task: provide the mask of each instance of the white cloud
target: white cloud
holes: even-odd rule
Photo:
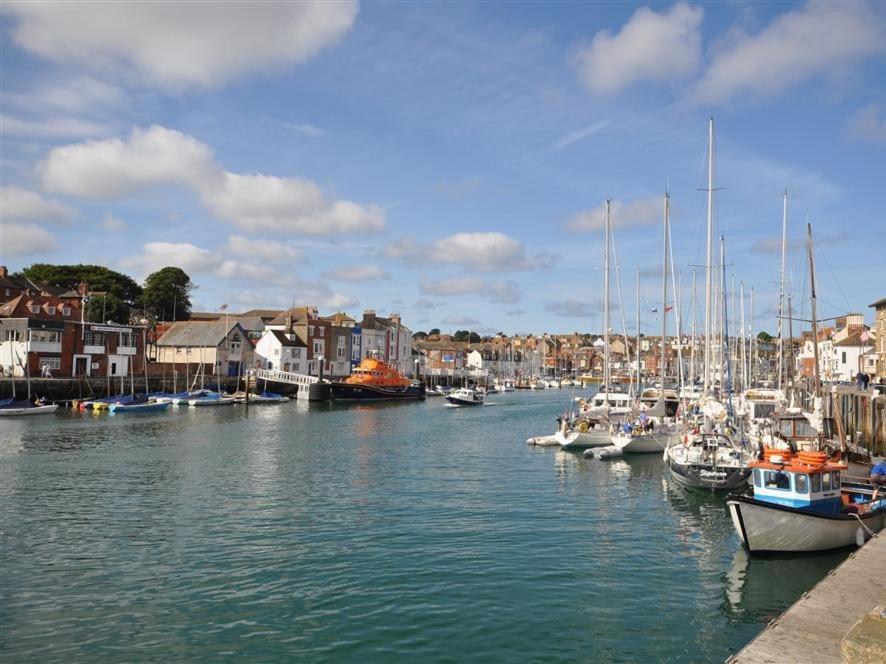
[[[350,29],[358,12],[357,2],[346,0],[339,2],[283,2],[253,3],[244,2],[126,3],[71,2],[61,3],[8,2],[3,7],[13,17],[12,36],[16,44],[30,52],[61,64],[80,63],[101,72],[112,71],[170,88],[183,88],[188,85],[213,86],[250,72],[278,68],[304,62],[324,47],[337,41]]]
[[[37,168],[45,189],[82,197],[104,199],[121,198],[141,190],[162,185],[177,185],[193,191],[207,208],[219,218],[250,231],[262,230],[320,236],[347,233],[370,233],[382,230],[385,225],[384,212],[376,206],[364,206],[345,200],[329,199],[314,181],[298,178],[283,178],[259,174],[243,175],[227,172],[216,162],[211,148],[194,137],[156,125],[146,129],[134,128],[128,140],[116,139],[96,140],[54,148]]]
[[[39,120],[24,119],[0,113],[0,134],[42,138],[50,137],[69,138],[81,138],[107,135],[110,131],[110,126],[90,121],[67,117],[47,118]]]
[[[859,139],[880,142],[886,141],[886,105],[875,103],[871,103],[857,111],[850,119],[848,125],[848,129],[851,136]]]
[[[30,223],[25,224],[4,221],[0,226],[0,257],[5,262],[10,257],[16,258],[50,252],[57,249],[57,243],[53,234],[43,228]]]
[[[625,203],[618,201],[612,201],[610,208],[610,220],[613,228],[625,228],[646,225],[660,222],[663,218],[663,199],[650,197],[651,198],[638,199]],[[575,215],[567,222],[567,226],[570,230],[587,232],[603,230],[605,226],[605,203],[594,209],[583,211]]]
[[[11,222],[45,222],[62,223],[66,222],[73,216],[74,212],[71,208],[55,201],[48,200],[35,193],[14,185],[0,187],[0,220]]]
[[[102,220],[102,226],[107,230],[113,232],[119,232],[126,229],[126,223],[121,219],[108,212]]]
[[[810,3],[803,7],[780,15],[756,35],[740,36],[714,55],[712,61],[695,87],[691,98],[702,103],[719,103],[741,95],[772,96],[783,92],[795,84],[821,75],[840,76],[851,67],[870,57],[886,52],[886,21],[866,4],[860,2]]]
[[[429,245],[420,245],[410,238],[405,238],[386,246],[383,252],[386,257],[399,258],[415,265],[422,265],[428,262],[460,265],[470,270],[484,272],[550,269],[559,259],[558,255],[544,253],[528,256],[522,242],[499,232],[466,232],[456,234],[436,241]]]
[[[141,254],[127,258],[122,261],[123,266],[136,271],[140,277],[146,276],[150,273],[168,266],[176,266],[190,274],[204,274],[211,273],[219,268],[221,261],[216,252],[198,247],[192,243],[180,242],[151,242],[143,245],[143,250]]]
[[[480,321],[474,318],[467,316],[454,315],[444,318],[441,322],[442,325],[476,325],[480,324]]]
[[[598,32],[590,44],[580,48],[575,55],[575,63],[586,86],[592,93],[613,94],[639,81],[670,82],[682,80],[696,72],[699,66],[701,53],[701,38],[699,29],[704,13],[703,8],[680,2],[660,14],[647,7],[639,8],[616,36],[607,30]]]
[[[475,277],[458,277],[434,281],[430,280],[421,280],[420,289],[423,294],[445,296],[476,295],[489,299],[489,301],[499,303],[513,303],[518,301],[521,297],[520,289],[514,281],[488,281]]]
[[[228,253],[239,256],[272,262],[279,262],[293,259],[299,256],[300,252],[295,248],[285,244],[283,242],[249,238],[237,235],[230,235],[226,241],[225,249]]]
[[[73,112],[94,112],[95,110],[119,105],[124,101],[125,97],[122,89],[106,82],[87,76],[75,76],[39,82],[27,91],[6,92],[3,100],[8,104],[13,104],[32,112],[36,109],[44,109],[48,107],[59,110]]]
[[[390,275],[377,265],[356,265],[354,266],[344,266],[328,271],[324,276],[327,278],[345,281],[352,281],[357,282],[390,279]]]

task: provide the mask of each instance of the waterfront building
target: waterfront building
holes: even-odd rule
[[[276,329],[266,329],[258,341],[255,348],[255,357],[259,367],[263,369],[308,374],[307,346],[294,333]]]
[[[834,381],[852,382],[859,371],[873,375],[876,371],[876,355],[874,351],[874,337],[865,330],[861,330],[834,342],[833,346],[832,369],[831,373]]]
[[[329,374],[329,358],[327,350],[331,345],[331,322],[320,317],[316,306],[302,306],[290,308],[282,312],[267,325],[267,329],[275,329],[294,334],[306,347],[308,375],[325,376]]]
[[[362,333],[362,329],[355,320],[342,311],[330,316],[322,318],[329,323],[330,338],[329,347],[329,375],[335,377],[344,377],[350,374],[353,367],[359,364],[360,360],[354,361],[354,357],[360,358],[360,348]],[[357,347],[356,353],[354,349],[355,343]]]
[[[237,319],[206,321],[184,321],[172,323],[162,336],[156,341],[156,360],[158,364],[180,367],[189,365],[187,371],[192,376],[201,368],[205,375],[239,376],[244,369],[254,368],[255,360],[253,345],[249,337],[249,333]]]
[[[875,321],[872,329],[876,332],[876,343],[875,347],[876,361],[876,377],[886,379],[886,296],[870,305],[875,311]]]
[[[407,376],[413,376],[415,370],[412,357],[412,331],[402,324],[400,314],[392,313],[387,318],[378,316],[373,309],[364,310],[363,318],[360,324],[362,337],[361,342],[361,354],[363,358],[376,354],[390,366]]]

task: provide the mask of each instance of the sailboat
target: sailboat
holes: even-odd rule
[[[605,209],[604,268],[604,291],[603,314],[604,342],[603,383],[600,390],[594,397],[590,404],[584,404],[578,413],[571,413],[560,425],[554,436],[563,449],[586,449],[594,447],[605,447],[611,445],[609,428],[612,421],[617,418],[622,418],[634,412],[628,394],[613,392],[610,369],[610,322],[609,305],[610,287],[609,278],[610,270],[611,220],[611,200],[607,199]]]
[[[657,392],[657,399],[653,405],[641,413],[641,420],[633,425],[625,425],[611,437],[612,444],[621,452],[626,454],[637,453],[661,453],[667,446],[668,439],[675,430],[673,423],[666,418],[669,414],[668,395],[665,389],[666,381],[666,360],[667,356],[666,343],[667,330],[668,294],[667,282],[668,274],[670,233],[669,229],[670,195],[666,191],[664,199],[662,295],[662,315],[660,370],[660,386]],[[676,402],[676,392],[670,401]]]
[[[58,408],[58,404],[45,404],[41,399],[35,403],[31,401],[30,376],[29,369],[26,358],[25,362],[20,364],[24,368],[27,381],[28,396],[27,400],[16,400],[14,376],[11,378],[12,384],[13,396],[0,402],[0,416],[8,417],[13,416],[26,416],[48,414],[54,413]]]
[[[705,336],[703,395],[696,404],[703,420],[679,436],[677,443],[672,437],[663,453],[673,480],[687,486],[715,490],[731,490],[745,485],[750,473],[748,466],[750,456],[747,450],[737,446],[726,432],[729,415],[726,407],[715,398],[712,387],[713,290],[713,203],[714,181],[714,120],[710,117],[709,132],[707,205],[707,218]],[[728,357],[724,354],[723,363],[728,365]]]

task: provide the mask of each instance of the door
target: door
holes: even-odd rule
[[[240,371],[240,362],[238,361],[234,362],[230,361],[228,363],[228,370],[227,375],[230,377],[235,377],[239,375]]]
[[[86,357],[77,357],[75,360],[75,376],[83,376],[87,375],[87,371],[88,361]]]

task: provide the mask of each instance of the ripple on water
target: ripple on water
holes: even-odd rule
[[[684,491],[665,480],[658,455],[602,462],[555,450],[527,448],[525,438],[552,430],[555,416],[567,407],[571,392],[496,394],[496,408],[448,409],[439,401],[370,407],[312,406],[299,402],[271,408],[172,411],[159,418],[64,413],[40,422],[4,423],[0,452],[0,513],[2,520],[0,651],[5,661],[207,661],[231,656],[258,661],[484,661],[488,660],[707,661],[724,659],[843,557],[748,560],[738,546],[721,499]]]

